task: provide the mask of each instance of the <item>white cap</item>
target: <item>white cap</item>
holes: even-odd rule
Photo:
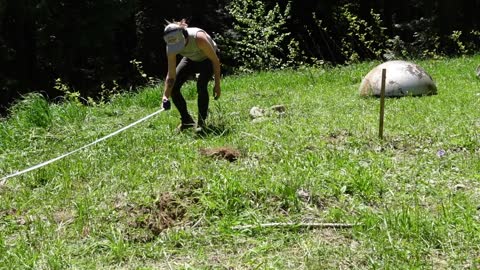
[[[171,23],[166,26],[164,30],[164,35],[163,37],[167,45],[167,54],[178,53],[185,47],[185,37],[183,33],[184,28],[180,26],[177,24]]]

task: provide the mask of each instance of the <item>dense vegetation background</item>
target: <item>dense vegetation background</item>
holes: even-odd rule
[[[4,112],[8,105],[22,94],[34,91],[41,92],[53,100],[63,92],[73,90],[85,97],[102,95],[102,93],[135,88],[162,78],[166,71],[165,54],[162,32],[166,20],[186,18],[191,25],[203,28],[214,35],[220,45],[225,73],[289,67],[304,65],[342,64],[371,59],[412,58],[428,58],[473,53],[480,48],[480,0],[368,1],[301,0],[295,1],[211,0],[181,1],[129,0],[88,0],[84,1],[62,0],[0,0],[0,111]]]

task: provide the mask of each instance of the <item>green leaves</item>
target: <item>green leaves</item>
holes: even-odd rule
[[[225,44],[226,51],[232,58],[240,63],[240,70],[245,71],[249,71],[275,69],[286,67],[288,58],[287,53],[282,48],[286,47],[284,43],[290,35],[290,33],[285,26],[290,15],[290,1],[283,10],[277,2],[273,7],[266,7],[265,3],[261,1],[249,0],[233,0],[227,8],[234,20],[232,33],[220,37],[220,42]],[[291,47],[297,49],[299,47]]]

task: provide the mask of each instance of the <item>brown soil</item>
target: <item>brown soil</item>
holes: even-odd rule
[[[211,157],[219,159],[223,159],[227,160],[231,162],[236,161],[241,155],[240,151],[236,149],[228,147],[219,147],[217,148],[206,148],[200,149],[200,153],[204,156]]]
[[[180,203],[180,199],[175,197],[169,192],[161,193],[157,201],[156,201],[151,205],[129,205],[125,207],[122,212],[128,216],[128,225],[135,228],[148,230],[154,235],[158,235],[163,231],[178,224],[182,223],[186,213],[186,207]]]

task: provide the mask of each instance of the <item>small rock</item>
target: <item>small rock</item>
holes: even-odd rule
[[[250,117],[253,119],[259,118],[264,116],[265,114],[265,110],[261,108],[257,107],[252,107],[250,110]]]
[[[454,189],[457,191],[463,190],[467,187],[466,186],[462,184],[458,184],[454,186]]]
[[[286,107],[283,105],[275,105],[270,108],[271,110],[276,112],[283,113],[286,111]]]

